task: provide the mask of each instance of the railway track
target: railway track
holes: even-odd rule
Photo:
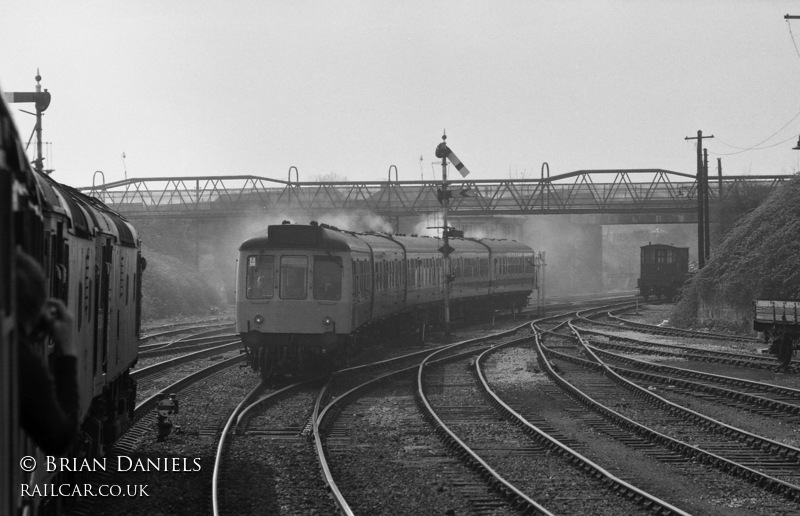
[[[671,450],[677,451],[687,459],[698,461],[763,487],[770,492],[779,494],[794,502],[798,502],[798,481],[797,454],[792,448],[740,430],[662,399],[648,390],[631,384],[615,374],[596,357],[591,360],[577,357],[577,353],[556,352],[541,345],[544,368],[556,360],[561,374],[552,373],[553,378],[576,399],[621,429]]]
[[[589,505],[595,514],[606,514],[641,513],[684,514],[680,510],[629,485],[585,461],[577,468],[571,464],[578,456],[571,451],[564,459],[552,453],[550,446],[559,441],[548,435],[545,444],[537,442],[508,422],[498,420],[498,414],[481,394],[467,364],[473,361],[477,352],[501,344],[497,338],[476,348],[458,349],[475,344],[445,347],[430,355],[416,368],[418,377],[416,397],[424,415],[432,424],[444,447],[461,460],[466,470],[474,472],[467,478],[454,483],[465,487],[471,513],[494,513],[515,508],[536,514],[552,514],[550,510],[519,489],[516,484],[523,484],[557,511],[582,511]],[[390,425],[395,431],[390,440],[399,440],[425,452],[410,459],[417,465],[431,465],[442,458],[431,452],[430,443],[420,446],[420,418],[413,409],[406,369],[384,376],[378,388],[368,382],[345,393],[322,411],[318,421],[322,438],[317,441],[327,482],[343,513],[387,512],[388,502],[373,493],[393,493],[393,497],[405,500],[404,509],[423,496],[425,490],[407,481],[402,485],[375,486],[374,478],[388,476],[370,457],[378,457],[379,461],[397,456],[396,445],[387,445],[383,436],[373,437],[363,418],[373,416],[373,425],[386,425],[382,412],[387,412],[397,419]],[[485,437],[469,446],[461,436],[476,429]],[[485,460],[486,455],[515,479],[511,483]],[[454,400],[452,405],[430,402],[429,390],[438,401],[449,398]],[[407,478],[407,473],[397,472],[387,474],[392,478]],[[450,429],[444,419],[455,422],[456,430]],[[397,494],[409,491],[414,495],[407,499]],[[431,376],[435,379],[432,388],[425,379]],[[537,466],[547,462],[549,467],[531,467],[533,460]],[[596,484],[594,490],[587,489],[586,482]],[[422,484],[429,486],[431,481],[419,473],[425,480]],[[475,473],[484,481],[476,485]],[[429,468],[453,472],[452,468]],[[439,417],[438,411],[447,412],[446,417]],[[506,434],[505,441],[498,438],[499,434]],[[328,469],[325,465],[329,460],[333,463]],[[618,491],[620,496],[607,496]],[[341,468],[342,463],[353,467]]]
[[[435,436],[416,406],[413,379],[422,359],[431,354],[430,350],[415,354],[414,363],[406,364],[408,357],[396,361],[392,370],[343,391],[341,385],[330,390],[341,394],[334,397],[324,392],[319,396],[319,416],[315,418],[315,442],[325,481],[341,512],[346,514],[393,513],[418,514],[432,511],[477,514],[514,514],[513,509],[468,468],[455,459]],[[484,338],[441,347],[439,352],[472,354],[488,345]],[[351,385],[358,382],[345,377],[344,381]]]
[[[514,504],[538,514],[576,514],[591,508],[592,514],[686,514],[669,504],[632,486],[605,472],[563,443],[564,437],[547,427],[538,428],[520,419],[515,421],[498,418],[497,406],[510,409],[497,398],[487,399],[486,383],[475,383],[472,372],[471,357],[435,369],[431,368],[420,374],[420,394],[432,418],[440,428],[437,432],[460,451],[474,467],[484,473],[490,471],[495,478],[491,483],[501,492],[505,491]]]
[[[741,367],[749,367],[776,370],[778,365],[774,357],[752,353],[733,352],[720,350],[718,344],[713,348],[702,349],[696,345],[689,345],[675,344],[673,338],[667,339],[660,339],[656,337],[646,338],[642,337],[636,338],[630,337],[606,327],[602,330],[598,330],[579,326],[580,332],[598,337],[594,341],[599,348],[612,349],[622,352],[646,354],[667,358],[728,364]],[[800,361],[794,359],[789,366],[789,372],[794,373],[800,372]]]
[[[98,486],[102,484],[146,486],[147,495],[133,499],[128,498],[114,499],[114,504],[103,498],[89,498],[82,500],[70,514],[77,516],[89,515],[152,514],[160,513],[183,514],[194,512],[208,512],[210,500],[196,497],[176,500],[159,496],[158,490],[162,489],[175,493],[179,484],[186,493],[201,493],[211,479],[215,443],[221,432],[226,417],[240,399],[260,383],[253,377],[243,377],[238,369],[244,358],[237,355],[187,374],[172,370],[171,377],[176,380],[153,395],[139,397],[131,423],[106,456],[111,463],[138,464],[143,466],[117,470],[95,471],[89,478],[89,483]],[[160,392],[176,393],[180,408],[170,419],[173,426],[168,436],[159,435],[156,407],[161,398]],[[166,465],[178,465],[176,469],[163,470],[159,459]]]
[[[213,494],[205,502],[216,516],[266,511],[277,514],[393,514],[448,513],[458,514],[567,513],[618,514],[792,514],[798,512],[797,483],[798,459],[791,446],[743,427],[744,433],[714,432],[706,415],[686,415],[674,406],[688,403],[775,420],[786,426],[796,425],[797,392],[793,388],[771,390],[753,379],[731,378],[685,369],[679,373],[646,357],[666,352],[669,360],[699,352],[696,343],[712,341],[707,335],[687,337],[643,335],[650,345],[615,339],[615,332],[642,333],[629,327],[590,325],[593,313],[568,313],[536,321],[545,341],[521,342],[522,323],[507,335],[410,350],[397,357],[338,372],[325,384],[297,384],[283,391],[227,380],[197,399],[200,406],[217,396],[224,397],[203,433],[181,433],[155,446],[163,452],[190,455],[182,446],[200,437],[199,452],[210,471],[187,480],[187,486],[214,483]],[[535,385],[508,385],[503,356],[536,380]],[[672,350],[655,345],[669,338],[692,342]],[[768,371],[737,366],[736,359],[729,364],[712,361],[702,363],[744,371]],[[664,401],[642,401],[672,385]],[[613,308],[606,306],[592,310],[599,318]],[[681,495],[681,487],[698,494],[696,500]],[[152,439],[151,424],[138,443]],[[92,515],[138,513],[105,510]],[[207,492],[201,485],[191,493]]]
[[[155,326],[147,328],[142,327],[142,334],[139,339],[140,345],[152,340],[166,339],[173,336],[186,334],[190,335],[220,329],[233,328],[234,324],[230,317],[224,317],[220,318],[207,318],[190,321]]]
[[[177,351],[181,351],[184,348],[201,346],[209,342],[213,342],[226,338],[231,340],[239,338],[237,334],[229,333],[223,333],[230,329],[228,326],[220,328],[208,329],[201,331],[188,332],[184,331],[180,333],[180,336],[167,341],[148,344],[140,344],[139,349],[139,356],[149,356]]]
[[[729,334],[723,334],[655,325],[633,321],[629,319],[623,318],[620,314],[628,312],[628,309],[619,309],[608,312],[607,317],[615,323],[611,325],[618,327],[621,325],[627,328],[635,329],[637,332],[645,333],[676,336],[693,339],[702,339],[719,340],[727,342],[741,342],[756,343],[761,342],[758,338]]]
[[[248,401],[231,414],[217,449],[212,487],[212,512],[213,516],[249,514],[335,514],[335,506],[325,490],[319,474],[319,469],[312,442],[309,438],[311,413],[319,388],[319,378],[295,383],[280,389],[265,389],[263,393]]]

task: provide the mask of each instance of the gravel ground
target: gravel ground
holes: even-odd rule
[[[125,454],[122,459],[123,471],[115,471],[103,482],[123,486],[145,486],[146,495],[99,498],[92,498],[88,513],[92,516],[125,516],[144,515],[155,516],[208,514],[210,509],[210,489],[216,446],[216,432],[224,421],[224,417],[259,381],[258,376],[243,374],[235,367],[221,375],[215,375],[195,387],[191,394],[177,393],[181,402],[179,413],[171,417],[173,424],[180,427],[164,440],[159,442],[154,428],[143,436],[132,453]],[[160,470],[148,463],[148,459],[158,462]],[[163,467],[165,459],[168,465],[168,471]],[[108,469],[117,470],[116,465]]]
[[[332,472],[340,488],[349,501],[353,499],[352,508],[356,514],[408,515],[427,514],[455,515],[476,514],[474,505],[482,502],[498,507],[480,513],[500,516],[516,514],[474,477],[473,473],[448,454],[428,423],[424,421],[414,401],[410,383],[404,383],[400,388],[382,388],[356,404],[345,409],[338,427],[347,426],[347,437],[336,441],[329,439],[328,444]]]
[[[578,446],[580,451],[611,471],[642,488],[658,494],[691,513],[715,515],[780,514],[785,505],[759,490],[734,481],[728,495],[714,498],[703,482],[728,482],[727,476],[695,464],[665,463],[640,450],[632,450],[587,423],[586,417],[566,416],[563,409],[573,402],[557,393],[547,377],[539,372],[532,351],[513,347],[492,360],[492,380],[497,389],[523,409],[545,418]],[[371,502],[358,506],[357,514],[471,514],[475,510],[467,504],[458,484],[460,466],[447,456],[437,439],[429,434],[410,396],[394,393],[363,408],[350,427],[349,441],[360,451],[380,460],[362,461],[355,455],[339,457],[337,464],[339,478],[363,478],[359,489],[368,491],[370,478],[387,478],[378,493],[364,493]],[[211,479],[216,442],[215,432],[222,423],[221,414],[230,410],[259,379],[248,370],[237,370],[223,381],[206,382],[196,395],[187,398],[172,421],[182,428],[164,441],[157,441],[155,431],[146,434],[129,457],[133,465],[139,459],[175,459],[189,471],[130,471],[114,474],[107,482],[122,485],[147,485],[148,496],[97,498],[84,514],[99,516],[209,514]],[[240,475],[239,486],[228,493],[236,499],[236,488],[254,489],[260,492],[266,502],[228,504],[227,514],[327,515],[337,513],[323,488],[312,443],[301,436],[281,440],[254,435],[237,437],[228,454]],[[428,347],[462,340],[517,325],[523,321],[505,321],[468,331],[453,331],[451,335],[431,334],[427,340]],[[640,308],[640,315],[624,317],[657,324],[667,319],[670,306],[647,305]],[[750,374],[797,386],[797,380],[771,371],[746,370]],[[713,369],[720,374],[737,375],[738,367],[719,373],[728,366],[690,363],[690,368]],[[287,418],[300,422],[307,417],[307,404],[286,411]],[[368,350],[355,360],[363,364],[386,350]],[[418,486],[420,478],[430,478],[423,489]],[[255,420],[253,426],[276,424]],[[399,353],[417,351],[418,347],[408,347]],[[513,513],[506,509],[498,509],[497,514]],[[575,414],[585,410],[574,405]],[[687,366],[681,360],[674,365]]]
[[[647,448],[631,449],[590,424],[595,417],[563,395],[535,365],[535,353],[532,349],[512,348],[501,352],[489,362],[490,381],[500,395],[522,413],[531,413],[543,418],[567,437],[578,451],[614,474],[649,492],[659,496],[690,513],[707,515],[792,514],[800,513],[800,508],[787,503],[783,498],[775,497],[715,470],[689,462],[665,462],[657,459]]]

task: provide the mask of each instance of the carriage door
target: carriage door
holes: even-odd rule
[[[112,259],[112,246],[110,240],[104,241],[98,237],[98,259],[95,269],[95,302],[96,310],[94,340],[96,353],[100,358],[101,369],[94,373],[107,373],[108,347],[108,329],[110,278]]]

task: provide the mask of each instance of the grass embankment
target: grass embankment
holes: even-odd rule
[[[679,326],[712,326],[745,332],[753,327],[749,316],[753,299],[774,299],[779,300],[800,299],[800,178],[796,178],[777,189],[763,202],[739,219],[727,232],[722,242],[713,250],[711,259],[683,289],[682,299],[676,306],[670,318],[671,325]]]
[[[147,261],[147,267],[143,275],[142,316],[144,320],[159,319],[176,316],[207,314],[223,304],[223,296],[219,290],[210,285],[205,276],[198,268],[179,259],[149,250],[143,250],[143,255]]]

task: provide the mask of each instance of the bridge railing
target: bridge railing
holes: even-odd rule
[[[436,212],[442,209],[437,194],[442,184],[432,181],[312,182],[291,182],[253,176],[222,176],[214,177],[156,178],[134,179],[79,189],[125,214],[144,216],[229,216],[280,209],[299,209],[311,212],[359,210],[394,216]],[[697,183],[691,175],[655,169],[618,171],[580,171],[538,180],[458,180],[447,183],[451,196],[449,210],[454,213],[477,214],[673,212],[684,213],[696,210]],[[711,201],[730,196],[756,184],[770,189],[795,176],[728,176],[719,181],[713,177],[708,191]]]

